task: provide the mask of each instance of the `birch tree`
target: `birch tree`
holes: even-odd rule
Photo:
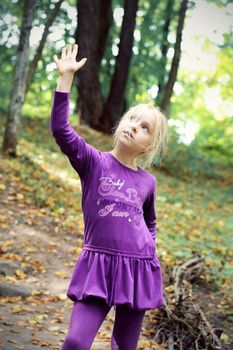
[[[11,156],[16,157],[17,153],[16,149],[17,145],[17,132],[20,121],[21,112],[25,94],[26,82],[28,68],[29,54],[29,39],[31,31],[33,19],[33,15],[36,7],[36,0],[24,0],[23,13],[21,26],[20,33],[19,44],[17,49],[16,60],[14,69],[13,74],[12,87],[10,97],[10,102],[7,117],[5,132],[4,134],[2,150],[4,154]]]

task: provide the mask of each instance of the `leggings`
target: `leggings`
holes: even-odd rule
[[[63,344],[62,350],[90,350],[92,344],[96,335],[106,316],[111,308],[105,301],[106,300],[93,296],[89,296],[87,299],[79,301],[74,301],[73,307],[70,320],[70,324],[68,333]],[[136,348],[138,341],[145,312],[145,310],[135,310],[129,309],[127,304],[116,305],[115,320],[111,340],[111,350],[136,350]]]

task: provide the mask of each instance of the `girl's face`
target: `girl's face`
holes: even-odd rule
[[[152,144],[154,134],[156,125],[156,119],[154,113],[149,109],[148,109],[142,113],[138,114],[133,114],[127,117],[121,121],[116,131],[117,141],[123,143],[128,149],[132,153],[136,155],[136,156],[140,154]]]

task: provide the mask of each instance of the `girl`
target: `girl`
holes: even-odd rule
[[[67,156],[72,166],[79,175],[82,187],[82,207],[85,225],[83,249],[74,268],[67,295],[74,302],[71,316],[69,330],[61,350],[85,350],[90,349],[96,334],[112,306],[115,308],[115,321],[111,341],[111,350],[135,350],[137,345],[144,316],[146,310],[157,308],[164,305],[161,266],[156,254],[156,216],[154,204],[156,196],[156,178],[137,164],[138,159],[144,157],[144,164],[150,165],[153,158],[165,144],[167,133],[167,120],[161,111],[157,108],[147,104],[141,104],[131,108],[121,119],[114,132],[114,149],[109,152],[102,152],[86,142],[69,124],[69,112],[70,92],[74,74],[86,63],[85,58],[78,62],[76,60],[78,45],[62,48],[61,60],[55,54],[54,58],[59,74],[57,87],[53,94],[53,101],[51,115],[51,128],[52,134],[61,151]]]

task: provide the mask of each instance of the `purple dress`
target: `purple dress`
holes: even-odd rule
[[[156,215],[154,206],[156,195],[156,178],[151,174],[140,167],[135,170],[123,164],[111,153],[98,150],[83,139],[69,124],[69,113],[70,93],[59,92],[54,90],[51,117],[51,128],[52,134],[61,150],[68,158],[72,166],[79,175],[82,188],[82,207],[84,222],[84,239],[83,248],[74,268],[67,294],[72,301],[81,300],[93,295],[105,299],[109,307],[118,304],[127,304],[131,308],[138,310],[154,309],[164,305],[162,273],[161,266],[156,254]]]

